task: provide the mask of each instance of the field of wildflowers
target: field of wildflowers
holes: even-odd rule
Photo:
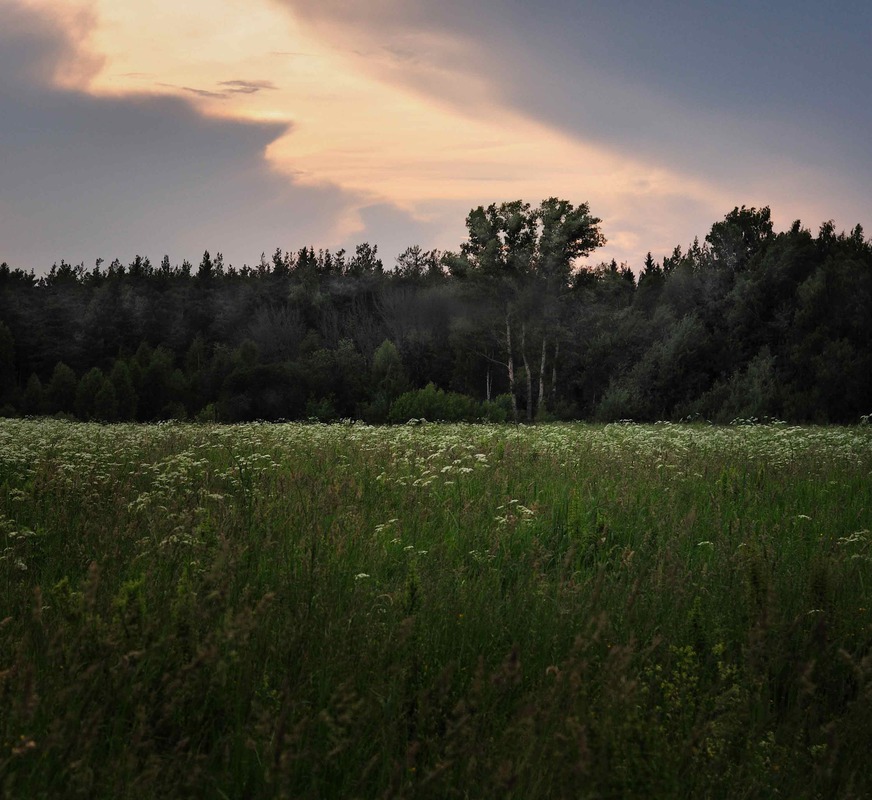
[[[547,425],[532,427],[427,424],[385,428],[360,425],[96,425],[47,420],[0,420],[0,797],[277,797],[868,797],[872,791],[872,682],[872,428],[804,428],[781,425]]]

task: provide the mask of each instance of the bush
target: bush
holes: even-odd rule
[[[425,419],[431,421],[460,422],[473,422],[485,417],[485,408],[473,398],[456,392],[447,392],[430,383],[425,388],[404,393],[391,404],[388,420],[392,423],[402,423],[414,419]]]
[[[614,422],[625,419],[633,419],[646,418],[638,397],[631,387],[619,380],[611,383],[604,394],[596,409],[595,418],[601,422]]]
[[[339,418],[332,396],[317,400],[313,399],[308,400],[306,406],[306,418],[316,420],[320,422],[331,422]]]
[[[360,415],[365,422],[372,425],[381,424],[388,422],[389,415],[392,404],[390,399],[384,392],[377,392],[370,402],[362,405]]]
[[[509,394],[499,396],[492,401],[484,401],[481,405],[482,412],[481,419],[486,422],[495,423],[502,423],[506,422],[512,418],[511,399]]]
[[[214,403],[207,403],[196,415],[196,421],[202,423],[214,423],[219,421],[218,409]]]

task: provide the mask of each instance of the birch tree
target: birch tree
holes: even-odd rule
[[[568,201],[552,197],[543,201],[537,210],[538,236],[533,273],[535,287],[534,291],[539,297],[541,343],[538,403],[540,408],[544,408],[546,394],[545,383],[548,349],[552,351],[551,372],[551,396],[556,395],[559,348],[559,321],[562,302],[569,287],[573,269],[579,260],[603,245],[606,241],[599,227],[601,219],[591,216],[588,203],[582,203],[577,207]]]
[[[468,238],[461,246],[460,256],[448,262],[452,273],[471,282],[482,303],[482,310],[486,309],[499,324],[492,327],[499,331],[505,359],[502,363],[506,370],[514,420],[518,421],[513,335],[513,327],[518,309],[518,302],[529,279],[535,252],[537,236],[536,217],[529,204],[519,200],[472,209],[466,219]]]
[[[475,286],[484,308],[490,309],[502,347],[514,418],[518,419],[515,355],[519,352],[524,369],[527,419],[531,422],[544,402],[548,352],[552,352],[552,392],[557,380],[556,365],[559,345],[556,331],[560,298],[568,287],[571,273],[576,260],[587,255],[606,242],[598,226],[601,220],[590,215],[587,202],[576,206],[565,200],[550,197],[535,208],[520,200],[473,209],[466,219],[468,239],[461,247],[460,255],[449,262],[452,273],[471,282]],[[538,395],[534,396],[533,360],[528,355],[528,348],[537,335],[539,340]]]

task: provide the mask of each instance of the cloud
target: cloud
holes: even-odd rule
[[[265,158],[267,147],[293,129],[289,123],[244,121],[206,116],[184,97],[137,94],[97,97],[80,90],[58,87],[55,77],[59,69],[79,63],[78,38],[67,36],[67,28],[17,2],[0,7],[0,241],[0,259],[19,267],[44,270],[60,259],[91,264],[97,258],[130,260],[136,252],[158,260],[166,252],[178,264],[184,257],[196,262],[205,249],[223,252],[228,263],[256,263],[261,252],[276,248],[294,249],[304,244],[334,246],[345,233],[338,224],[363,202],[360,197],[328,184],[302,187],[287,175],[275,172]],[[269,81],[227,81],[228,91],[270,89]]]
[[[99,71],[103,63],[100,57],[82,55],[81,47],[95,21],[93,15],[81,8],[60,8],[49,17],[40,16],[23,3],[11,0],[0,8],[0,90],[10,90],[22,85],[49,85],[62,75],[64,85],[84,82]]]
[[[465,235],[463,220],[472,205],[522,197],[534,203],[552,194],[590,203],[611,242],[600,256],[639,264],[649,248],[657,257],[705,230],[735,205],[772,205],[776,225],[832,218],[847,226],[870,216],[870,155],[863,139],[872,113],[859,99],[872,91],[851,31],[803,5],[793,16],[741,0],[727,7],[682,10],[673,0],[583,8],[568,0],[547,0],[535,5],[484,0],[261,0],[249,6],[200,0],[180,8],[164,0],[147,15],[134,4],[94,0],[0,0],[0,259],[38,268],[54,260],[170,253],[174,262],[219,249],[230,262],[256,261],[262,249],[351,246],[362,238],[378,245],[386,263],[408,244],[455,248]]]
[[[187,86],[181,86],[160,82],[155,85],[167,88],[176,89],[205,98],[223,100],[229,99],[236,95],[252,95],[264,90],[276,90],[277,88],[272,81],[264,80],[253,81],[236,79],[236,80],[221,81],[216,85],[229,88],[213,90]],[[129,73],[126,75],[141,75],[141,73]]]
[[[506,3],[501,0],[366,0],[278,0],[318,35],[359,56],[359,66],[388,84],[410,88],[478,118],[508,108],[578,139],[626,157],[711,182],[741,203],[767,194],[768,202],[817,207],[824,198],[834,214],[872,214],[868,190],[872,164],[867,139],[872,123],[872,106],[859,99],[872,96],[872,74],[868,60],[868,33],[872,25],[872,6],[761,4],[750,0],[718,5],[662,0],[654,4],[640,0],[595,6],[570,0],[545,0],[537,4]]]
[[[252,81],[235,79],[237,80],[222,81],[218,84],[229,88],[225,91],[230,94],[253,94],[263,90],[276,90],[277,88],[271,81],[265,80],[260,80]]]
[[[186,86],[182,86],[181,89],[186,92],[205,98],[225,100],[229,98],[230,93],[226,92],[208,90]],[[169,88],[177,88],[170,84],[160,83],[157,85]]]

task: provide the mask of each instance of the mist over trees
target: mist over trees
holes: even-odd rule
[[[787,232],[774,232],[769,208],[734,208],[700,240],[657,260],[649,253],[643,265],[583,264],[606,240],[588,205],[550,198],[536,207],[517,201],[476,208],[467,216],[467,238],[454,253],[410,247],[386,267],[376,247],[364,242],[352,253],[303,247],[293,252],[278,249],[252,267],[234,268],[207,250],[198,265],[137,257],[129,264],[54,265],[45,276],[0,264],[0,414],[9,415],[59,414],[100,421],[178,419],[218,420],[359,418],[376,424],[418,418],[456,420],[630,419],[634,420],[776,418],[799,422],[855,422],[872,411],[872,245],[858,225],[846,234],[827,221],[814,233],[796,221]]]

